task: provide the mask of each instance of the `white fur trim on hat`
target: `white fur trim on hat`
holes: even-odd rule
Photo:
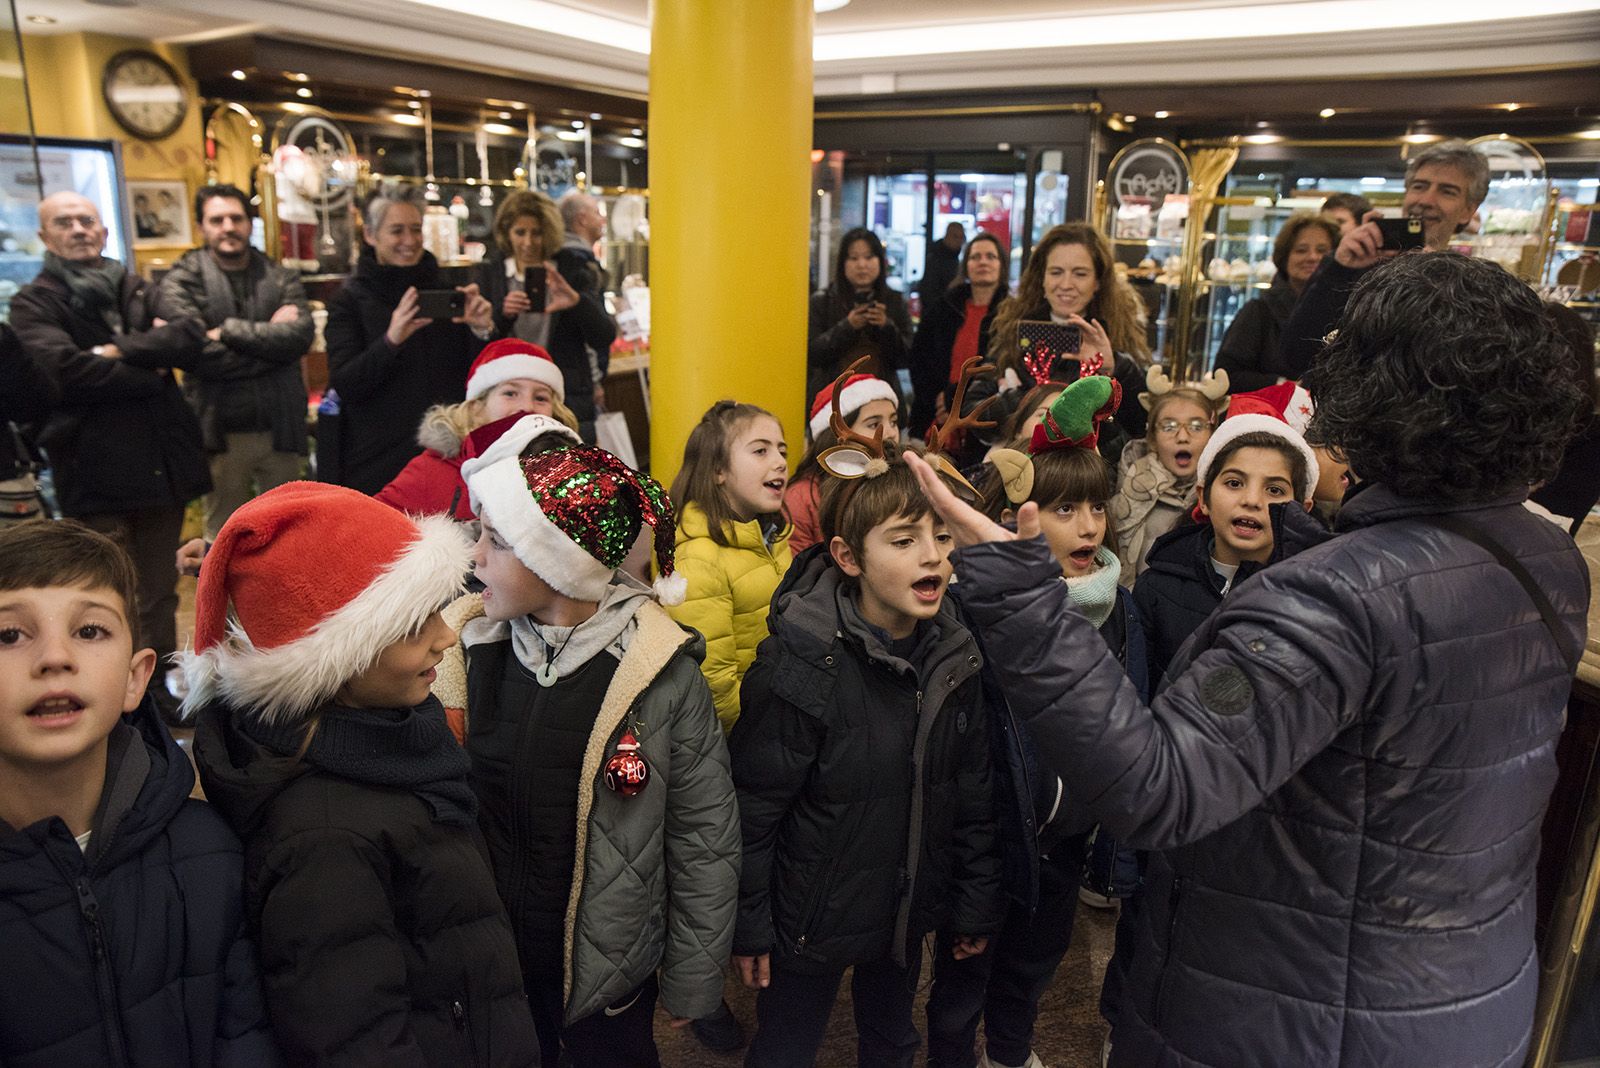
[[[372,666],[384,649],[415,631],[433,613],[462,592],[471,563],[472,545],[461,527],[443,515],[416,518],[419,536],[359,594],[320,621],[305,636],[272,649],[258,649],[235,619],[230,621],[227,637],[201,653],[183,652],[177,658],[190,688],[182,707],[187,714],[219,698],[238,708],[259,708],[264,722],[293,722],[334,696],[341,686]]]
[[[1209,470],[1214,460],[1228,444],[1240,436],[1251,433],[1266,433],[1282,439],[1298,450],[1306,462],[1307,472],[1307,485],[1304,491],[1304,499],[1309,502],[1320,478],[1319,466],[1314,452],[1300,433],[1282,419],[1257,412],[1248,412],[1226,418],[1213,433],[1201,454],[1196,469],[1197,484],[1205,487]]]
[[[520,562],[558,592],[580,601],[600,601],[614,572],[572,540],[545,516],[530,490],[516,454],[500,458],[469,473],[463,468],[476,514],[488,518],[498,536],[510,546]]]
[[[489,360],[470,376],[466,386],[465,396],[467,400],[479,399],[501,383],[518,379],[530,379],[549,386],[564,402],[564,381],[561,371],[552,360],[527,353],[512,353]]]
[[[846,386],[839,395],[839,410],[847,417],[874,400],[885,400],[898,406],[898,398],[889,383],[878,377],[855,382]],[[810,418],[809,425],[813,440],[830,427],[832,408],[831,401]]]
[[[535,439],[546,433],[554,432],[568,439],[575,445],[583,444],[579,434],[563,423],[543,414],[530,414],[524,416],[511,426],[481,454],[465,461],[461,466],[461,478],[466,482],[473,473],[507,457],[516,458]],[[471,501],[474,513],[478,513],[477,501],[475,497]]]

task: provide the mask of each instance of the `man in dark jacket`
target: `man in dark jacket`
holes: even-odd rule
[[[1353,295],[1337,340],[1316,363],[1320,393],[1311,435],[1343,453],[1366,481],[1346,497],[1335,538],[1246,579],[1192,639],[1152,709],[1139,702],[1056,583],[1057,567],[1041,539],[1013,537],[960,504],[924,470],[919,472],[964,549],[955,554],[967,605],[1005,661],[995,664],[1010,702],[1074,795],[1131,844],[1161,851],[1153,856],[1112,1040],[1112,1066],[1194,1068],[1198,1066],[1439,1064],[1508,1068],[1524,1062],[1540,971],[1534,943],[1534,863],[1589,600],[1587,569],[1569,536],[1521,507],[1529,486],[1554,469],[1581,405],[1557,342],[1532,291],[1492,263],[1439,254],[1402,257],[1365,279]]]
[[[255,949],[244,934],[241,843],[206,803],[189,798],[196,778],[189,759],[168,734],[143,688],[156,663],[133,622],[134,571],[128,557],[105,537],[69,521],[26,523],[0,532],[0,944],[4,945],[6,981],[0,984],[0,1061],[14,1068],[52,1065],[173,1066],[269,1066],[279,1063],[262,996]]]
[[[608,273],[592,251],[605,234],[606,220],[593,196],[572,190],[558,201],[565,232],[563,243],[552,258],[561,276],[578,294],[580,301],[575,311],[556,316],[551,323],[548,348],[567,377],[566,402],[580,422],[580,432],[585,440],[594,441],[594,422],[605,401],[603,382],[609,362],[610,346],[616,335],[616,325],[605,309],[604,295],[609,283]]]
[[[960,222],[950,222],[941,240],[928,244],[923,274],[916,285],[924,309],[946,292],[960,274],[960,256],[967,237],[964,227]]]
[[[1374,221],[1378,213],[1369,213],[1362,223],[1344,234],[1337,247],[1313,276],[1283,326],[1279,342],[1277,375],[1297,380],[1304,376],[1322,346],[1324,337],[1336,326],[1357,283],[1374,267],[1398,255],[1395,251],[1383,249],[1383,235]],[[1489,171],[1485,156],[1458,139],[1433,145],[1411,158],[1406,170],[1403,215],[1423,220],[1426,248],[1435,251],[1447,248],[1452,237],[1469,223],[1488,193]]]
[[[160,282],[157,310],[165,319],[194,318],[205,323],[207,340],[201,355],[185,385],[199,416],[214,487],[206,499],[205,537],[213,540],[230,514],[253,495],[299,477],[307,450],[306,392],[299,361],[311,345],[314,329],[310,308],[297,274],[276,265],[249,246],[250,212],[247,195],[231,185],[204,186],[196,196],[195,215],[206,245],[185,254]]]
[[[40,202],[41,236],[47,248],[43,271],[11,300],[11,322],[28,357],[53,377],[61,397],[39,439],[50,453],[62,512],[112,536],[127,549],[138,571],[140,628],[163,666],[176,645],[177,576],[174,561],[186,504],[211,488],[198,422],[173,378],[171,368],[192,369],[204,343],[204,326],[196,319],[161,320],[152,316],[145,282],[118,262],[102,256],[107,232],[93,203],[75,193],[57,193]],[[159,669],[150,687],[164,709],[172,704]]]

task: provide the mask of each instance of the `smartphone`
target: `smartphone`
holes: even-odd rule
[[[530,268],[525,272],[523,282],[524,292],[529,299],[532,310],[536,312],[542,312],[546,309],[548,297],[548,282],[546,270],[542,265]]]
[[[1024,320],[1018,323],[1019,345],[1025,350],[1034,349],[1047,350],[1055,356],[1076,355],[1081,347],[1081,328],[1075,325],[1058,324],[1052,321]]]
[[[464,315],[466,296],[464,292],[452,289],[440,289],[438,290],[419,290],[418,295],[418,317],[437,321],[442,320],[447,321]]]
[[[854,305],[859,306],[870,304],[874,301],[874,294],[870,291],[865,292],[859,292],[855,293],[853,301]]]
[[[1382,249],[1404,251],[1425,247],[1425,238],[1423,220],[1414,216],[1404,218],[1381,218],[1375,221],[1383,236]]]

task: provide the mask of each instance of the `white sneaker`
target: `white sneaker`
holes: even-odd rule
[[[1117,909],[1120,903],[1118,899],[1099,894],[1086,887],[1079,887],[1078,898],[1082,904],[1098,909],[1108,910]]]
[[[999,1062],[991,1060],[985,1051],[980,1057],[978,1068],[1013,1068]],[[1016,1068],[1046,1068],[1034,1051],[1030,1050],[1029,1056],[1026,1062]]]

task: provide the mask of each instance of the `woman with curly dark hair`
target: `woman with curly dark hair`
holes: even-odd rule
[[[1240,581],[1169,667],[1163,691],[1147,708],[1067,596],[1035,515],[1024,510],[1013,535],[959,502],[920,466],[919,477],[961,548],[953,558],[969,616],[980,630],[1010,707],[1083,810],[1130,846],[1153,850],[1132,931],[1113,960],[1111,1066],[1450,1064],[1454,1068],[1520,1066],[1529,1044],[1539,973],[1534,937],[1536,860],[1568,694],[1584,638],[1589,589],[1585,563],[1568,534],[1522,507],[1530,486],[1554,471],[1582,406],[1566,349],[1532,290],[1494,264],[1442,252],[1402,256],[1372,271],[1355,287],[1335,341],[1316,359],[1318,402],[1311,430],[1361,476],[1338,515],[1337,535]],[[1235,520],[1277,524],[1295,503],[1266,505],[1239,479]]]
[[[832,283],[812,296],[809,307],[807,397],[812,397],[859,357],[870,354],[875,359],[863,370],[896,384],[896,372],[904,366],[913,331],[904,299],[887,285],[888,259],[882,242],[872,230],[860,226],[846,232],[840,242]]]

